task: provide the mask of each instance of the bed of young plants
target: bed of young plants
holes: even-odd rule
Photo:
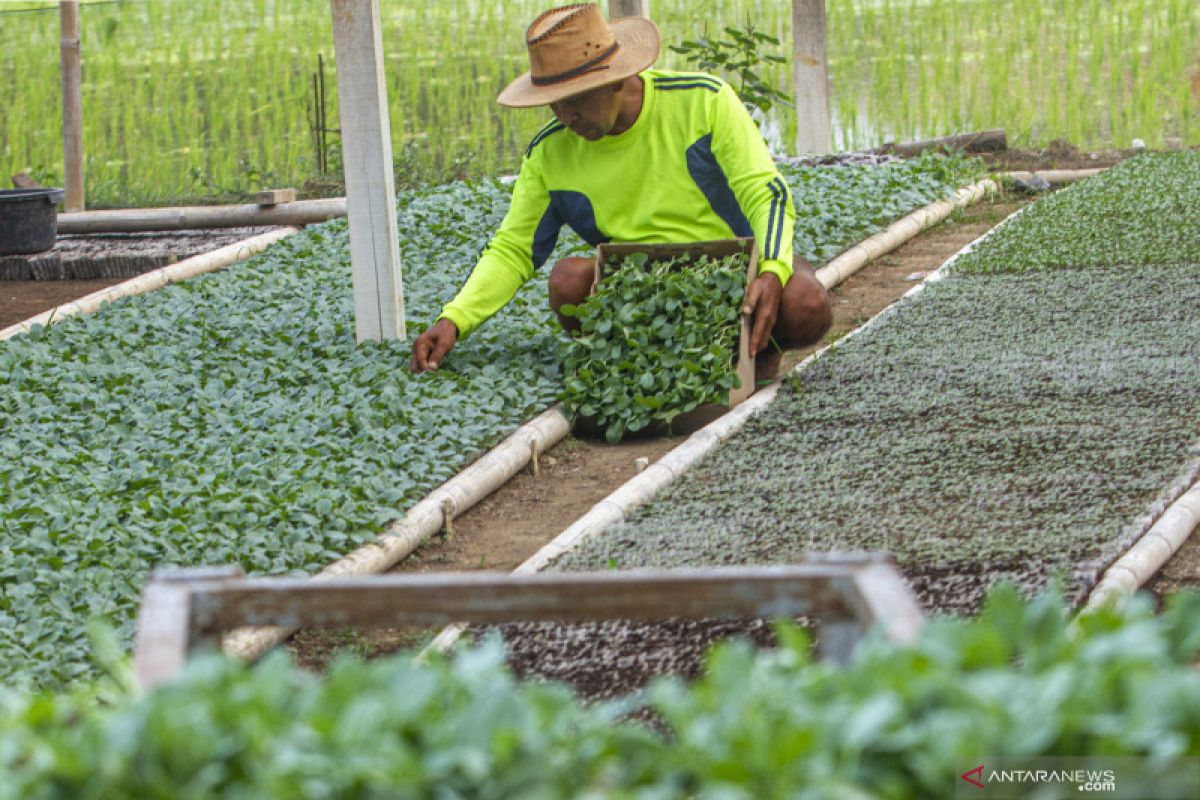
[[[407,370],[407,344],[355,344],[346,223],[335,222],[298,233],[242,266],[109,305],[98,314],[70,319],[0,345],[0,680],[10,685],[56,686],[91,672],[82,623],[93,615],[113,620],[125,642],[147,570],[156,566],[238,563],[251,572],[276,574],[317,568],[353,549],[516,426],[550,404],[561,387],[556,356],[559,335],[548,311],[544,280],[532,280],[503,312],[456,348],[441,370],[414,378]],[[445,186],[402,195],[399,211],[407,313],[411,334],[428,324],[457,289],[506,210],[509,190],[494,182]],[[865,230],[955,188],[949,181],[972,168],[963,161],[933,159],[876,175],[863,169],[789,170],[800,200],[857,210],[856,221],[796,236],[806,252],[848,246]],[[580,245],[566,235],[559,253]],[[895,197],[879,191],[883,185],[896,187]]]
[[[1071,600],[1077,600],[1173,482],[1197,470],[1200,409],[1200,228],[1194,210],[1200,202],[1200,152],[1135,158],[1090,181],[1039,202],[983,242],[951,275],[902,303],[870,330],[836,347],[786,384],[772,406],[626,523],[561,559],[558,569],[789,562],[810,551],[885,550],[893,553],[928,609],[975,610],[986,587],[1003,576],[1032,591],[1061,575]]]
[[[570,419],[585,417],[605,432],[608,442],[616,443],[628,431],[633,433],[655,423],[668,426],[676,417],[706,403],[726,403],[730,390],[738,386],[735,363],[749,259],[746,254],[715,258],[673,258],[649,264],[646,254],[635,254],[609,264],[595,292],[578,306],[566,306],[560,311],[579,320],[579,335],[564,339],[560,351],[564,388],[561,394],[564,414]]]
[[[1120,613],[1104,610],[1068,627],[1065,603],[1050,594],[1028,604],[1008,587],[993,592],[980,618],[933,620],[914,645],[898,646],[870,638],[847,668],[812,661],[806,633],[783,626],[778,650],[756,651],[742,644],[723,645],[709,656],[707,673],[691,685],[664,679],[636,698],[587,705],[561,684],[514,681],[496,644],[466,649],[451,661],[413,662],[406,655],[367,663],[341,659],[320,678],[300,671],[279,652],[253,668],[214,655],[196,658],[176,681],[144,697],[130,690],[123,665],[103,682],[69,694],[0,692],[0,799],[251,798],[472,797],[476,798],[691,797],[935,798],[953,796],[957,777],[989,756],[1138,756],[1165,782],[1137,796],[1194,797],[1200,781],[1200,675],[1193,666],[1200,651],[1200,596],[1176,595],[1160,617],[1144,602]],[[651,709],[663,731],[621,718],[638,707]],[[117,662],[113,641],[99,650]]]

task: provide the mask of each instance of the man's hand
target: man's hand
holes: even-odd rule
[[[768,343],[777,318],[780,303],[783,293],[783,288],[777,275],[773,273],[762,273],[747,288],[743,309],[743,313],[752,316],[752,322],[749,349],[752,356],[757,355]]]
[[[429,370],[436,370],[444,356],[453,348],[458,336],[458,330],[455,324],[444,317],[424,331],[414,342],[409,367],[412,372],[419,373]]]

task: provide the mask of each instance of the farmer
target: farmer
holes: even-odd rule
[[[752,316],[751,348],[759,378],[774,377],[782,353],[767,347],[772,337],[783,348],[796,348],[819,340],[831,323],[829,298],[806,261],[793,255],[792,239],[795,213],[788,187],[778,171],[753,120],[732,89],[714,76],[649,69],[659,54],[660,38],[656,24],[645,18],[624,18],[607,23],[595,4],[577,4],[549,10],[536,18],[525,34],[532,69],[502,90],[497,102],[510,107],[549,106],[555,117],[534,136],[525,152],[509,212],[455,298],[414,343],[410,369],[419,372],[436,368],[456,342],[501,309],[550,256],[564,222],[592,246],[607,242],[684,242],[753,236],[758,242],[760,275],[747,288],[744,312]],[[576,329],[578,321],[559,312],[564,304],[581,304],[593,288],[593,259],[574,257],[556,261],[549,275],[549,301],[565,330]]]

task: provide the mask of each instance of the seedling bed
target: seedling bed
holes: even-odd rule
[[[550,321],[543,279],[532,280],[506,309],[459,346],[438,372],[413,378],[405,371],[406,344],[354,344],[346,226],[342,220],[310,228],[236,268],[110,304],[97,314],[74,317],[10,340],[0,350],[1,395],[0,482],[0,677],[15,687],[58,686],[93,674],[82,622],[95,615],[112,621],[127,644],[138,591],[151,566],[237,562],[253,574],[315,570],[365,542],[435,486],[553,401],[561,382],[554,356],[558,333]],[[410,335],[423,327],[455,292],[508,206],[509,189],[493,182],[442,186],[402,195],[399,216]],[[818,236],[798,231],[798,251],[847,247],[839,238],[881,225],[880,209],[905,212],[955,188],[947,181],[964,173],[963,163],[937,160],[881,175],[851,168],[789,171],[798,198],[860,209]],[[588,251],[574,237],[564,236],[554,257]],[[899,198],[880,193],[881,186],[908,180],[914,189]]]
[[[37,254],[0,256],[0,280],[17,281],[78,280],[83,279],[131,277],[273,230],[273,227],[246,227],[215,230],[174,231],[167,233],[129,233],[74,235],[60,235],[53,250]]]
[[[786,562],[810,550],[881,549],[893,552],[925,603],[934,609],[964,612],[976,609],[985,587],[1004,577],[1032,591],[1059,577],[1077,601],[1103,566],[1119,554],[1151,505],[1175,482],[1194,471],[1200,414],[1200,314],[1200,263],[1162,263],[1195,257],[1191,211],[1200,198],[1177,195],[1190,180],[1194,196],[1200,155],[1128,161],[1109,174],[1040,202],[961,260],[962,270],[903,303],[878,325],[820,358],[785,387],[774,404],[695,469],[619,527],[562,558],[556,568]],[[1147,231],[1160,247],[1145,247],[1122,223],[1130,217],[1155,219]],[[1116,247],[1143,260],[1108,266],[1095,253]],[[1103,213],[1119,202],[1122,214]]]
[[[1170,185],[1195,181],[1200,158],[1136,165],[1043,201],[978,245],[947,278],[903,301],[868,330],[829,351],[785,385],[772,405],[625,523],[584,542],[549,567],[554,570],[785,563],[819,552],[861,549],[893,553],[927,610],[975,613],[988,587],[1004,579],[1031,593],[1061,583],[1070,602],[1078,603],[1102,570],[1148,525],[1148,515],[1200,473],[1200,366],[1195,343],[1200,340],[1200,263],[1172,263],[1171,259],[1192,257],[1194,242],[1173,240],[1195,222],[1188,215],[1200,197],[1162,195],[1165,165]],[[567,678],[586,691],[603,678],[606,694],[635,673],[676,665],[673,647],[649,646],[645,655],[605,644],[655,639],[636,628],[607,629],[580,660],[564,657],[581,635],[570,626],[509,631],[507,645],[523,672]],[[1146,234],[1161,246],[1148,246],[1123,228],[1121,220],[1157,215]],[[1143,263],[1107,264],[1092,248],[1117,243]],[[1119,216],[1093,206],[1121,203]],[[988,253],[1006,254],[1000,265]]]

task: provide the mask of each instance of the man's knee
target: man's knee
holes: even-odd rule
[[[803,259],[797,258],[793,275],[785,287],[777,322],[775,336],[781,346],[790,348],[801,347],[817,342],[827,332],[832,322],[832,309],[828,294],[810,266]]]
[[[549,277],[548,286],[551,307],[556,311],[564,304],[578,304],[583,302],[590,292],[594,278],[594,261],[588,258],[578,257],[569,257],[560,260],[554,264]]]

